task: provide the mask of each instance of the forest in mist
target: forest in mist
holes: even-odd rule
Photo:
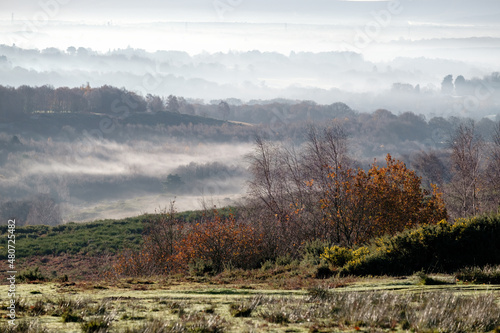
[[[7,2],[0,12],[0,217],[19,216],[20,223],[37,224],[131,216],[161,208],[174,199],[180,211],[210,206],[236,205],[248,195],[249,168],[248,157],[254,150],[257,136],[289,151],[302,150],[312,128],[342,127],[348,137],[348,149],[355,166],[366,170],[374,162],[384,161],[387,153],[405,162],[421,176],[424,186],[451,181],[451,145],[458,129],[468,125],[486,152],[494,145],[500,114],[500,45],[498,0],[482,0],[472,3],[464,0],[318,1],[311,5],[295,0],[286,3],[261,1],[193,0],[182,2],[146,0],[141,3],[114,0],[81,2],[58,0]]]
[[[212,101],[206,104],[199,100],[189,100],[179,96],[142,95],[125,89],[108,86],[93,88],[89,86],[55,88],[51,86],[32,87],[25,85],[17,88],[0,86],[0,114],[1,118],[0,153],[1,172],[0,185],[2,204],[0,211],[3,217],[17,215],[21,223],[46,224],[126,216],[157,210],[170,200],[175,200],[179,209],[184,210],[213,206],[235,205],[246,196],[249,177],[247,156],[253,151],[256,137],[261,137],[292,149],[299,149],[306,144],[310,127],[341,126],[349,137],[348,151],[358,166],[366,169],[374,160],[383,161],[387,152],[400,159],[419,172],[425,186],[429,187],[431,182],[444,184],[451,178],[448,172],[450,140],[461,125],[473,122],[475,131],[486,143],[494,143],[499,114],[478,119],[450,116],[427,117],[413,112],[394,113],[386,109],[360,112],[341,102],[325,105],[313,102],[281,99],[246,102],[235,99]],[[472,81],[454,82],[444,79],[441,94],[451,93],[448,89],[475,89]],[[500,81],[495,74],[484,79],[493,89],[492,96],[496,97]],[[474,84],[484,84],[481,79]]]

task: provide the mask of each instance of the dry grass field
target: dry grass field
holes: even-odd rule
[[[142,279],[123,279],[111,281],[97,281],[22,283],[17,284],[17,328],[9,327],[7,320],[7,286],[0,287],[2,305],[0,331],[5,332],[210,332],[482,332],[500,331],[500,285],[482,285],[457,282],[455,277],[450,275],[426,276],[427,280],[417,275],[394,278],[387,277],[375,278],[334,277],[322,280],[308,280],[311,286],[275,288],[276,284],[265,280],[244,284],[236,279],[211,278],[187,279],[183,277]]]

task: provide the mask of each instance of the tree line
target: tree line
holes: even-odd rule
[[[182,97],[170,96],[163,98],[149,94],[145,97],[131,91],[106,85],[94,88],[88,84],[73,88],[63,87],[55,88],[49,85],[34,87],[23,85],[17,88],[12,87],[0,86],[0,121],[12,121],[22,119],[27,115],[40,112],[62,113],[66,112],[89,113],[98,113],[112,115],[119,117],[125,114],[151,111],[155,112],[164,111],[193,113],[190,108]]]
[[[24,85],[17,88],[0,86],[0,120],[5,122],[19,120],[28,115],[39,112],[50,113],[97,113],[117,117],[123,117],[133,113],[158,112],[172,112],[213,118],[226,121],[238,121],[261,125],[277,139],[291,137],[300,141],[305,132],[297,128],[297,124],[302,125],[309,122],[319,122],[335,119],[342,124],[350,134],[360,133],[371,136],[368,141],[376,141],[381,144],[409,141],[417,141],[432,145],[439,144],[443,133],[448,136],[461,120],[456,117],[445,118],[438,116],[427,119],[422,115],[406,112],[397,115],[385,109],[379,109],[372,113],[361,113],[351,109],[348,105],[339,102],[327,105],[318,104],[312,101],[298,101],[279,99],[264,101],[252,101],[245,103],[238,99],[214,100],[207,104],[200,100],[171,95],[165,97],[148,94],[144,96],[128,90],[105,85],[101,87],[92,87],[88,84],[73,88],[63,87],[55,88],[48,85],[37,87]],[[495,118],[482,118],[476,125],[480,132],[487,133],[492,131]],[[493,74],[492,79],[486,82],[498,82]],[[491,84],[487,87],[497,87]]]

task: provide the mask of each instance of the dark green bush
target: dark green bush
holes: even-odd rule
[[[76,314],[74,314],[68,311],[67,311],[62,314],[61,318],[64,323],[71,322],[83,322],[83,318],[80,316]]]
[[[26,282],[35,281],[42,281],[46,280],[45,276],[39,271],[39,267],[36,267],[32,269],[27,269],[21,272],[16,278],[20,281],[28,281]]]
[[[319,264],[321,265],[317,265],[314,269],[314,277],[317,279],[325,279],[329,278],[334,275],[334,273],[330,268],[329,266],[324,264]]]
[[[212,262],[203,260],[197,260],[190,262],[188,266],[189,268],[189,274],[192,276],[198,276],[211,275],[215,274],[215,268]]]
[[[270,260],[267,260],[261,263],[261,270],[264,271],[269,270],[275,267],[275,266],[274,262]]]
[[[341,274],[347,275],[351,274],[362,275],[408,275],[421,270],[429,272],[454,272],[462,268],[472,266],[483,267],[487,265],[500,265],[500,215],[494,216],[484,216],[468,219],[460,219],[454,224],[450,224],[443,221],[435,225],[429,225],[406,231],[393,237],[377,239],[371,246],[370,254],[358,261],[349,263],[341,269]]]

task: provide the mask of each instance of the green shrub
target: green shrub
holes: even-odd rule
[[[322,259],[319,257],[325,252],[325,248],[329,248],[334,245],[331,242],[318,239],[311,241],[305,243],[302,250],[302,263],[308,265],[312,265],[312,266],[320,264]]]
[[[375,239],[368,254],[358,260],[348,262],[340,272],[345,275],[353,274],[362,275],[382,275],[386,274],[399,275],[408,275],[421,270],[439,272],[454,272],[464,267],[473,266],[483,267],[487,265],[496,265],[500,263],[500,215],[494,216],[485,216],[468,219],[461,219],[452,224],[442,221],[435,225],[429,225],[409,230],[395,236]]]
[[[371,252],[365,247],[361,247],[355,250],[347,248],[335,246],[325,248],[323,253],[319,257],[324,260],[329,264],[334,267],[340,268],[348,264],[354,265],[363,260]]]
[[[16,278],[20,281],[24,281],[28,282],[35,281],[43,281],[46,279],[44,275],[39,271],[39,267],[36,267],[31,269],[29,268],[21,272]]]
[[[275,261],[275,264],[278,266],[285,266],[289,265],[294,261],[292,257],[288,254],[284,256],[278,256]]]
[[[324,301],[328,300],[331,296],[331,293],[327,287],[317,286],[308,289],[308,294],[309,300],[319,300]]]
[[[319,279],[326,279],[331,277],[334,273],[330,268],[329,266],[324,264],[319,264],[321,265],[317,265],[314,270],[314,278]]]
[[[275,266],[274,262],[270,260],[268,260],[264,261],[261,265],[261,270],[264,271],[269,270],[275,267]]]

